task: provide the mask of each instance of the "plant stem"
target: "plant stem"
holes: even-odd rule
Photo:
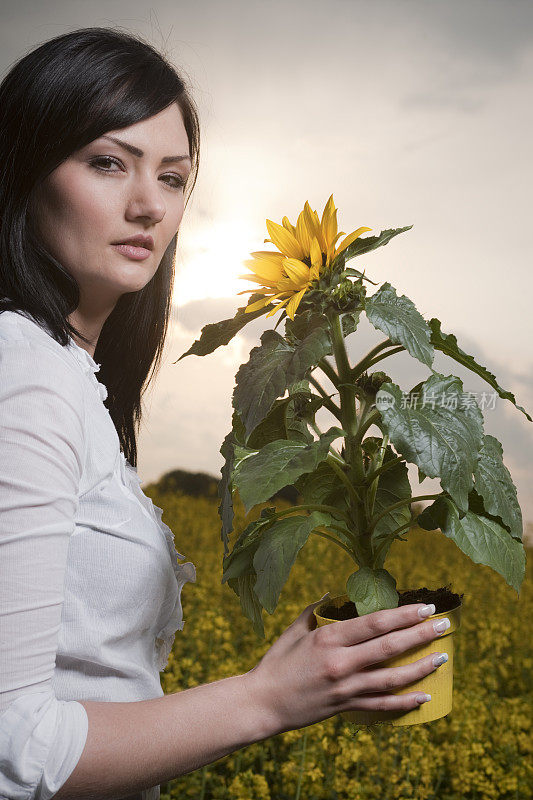
[[[329,540],[336,544],[344,550],[357,565],[357,562],[351,549],[350,549],[342,542],[333,536],[317,529],[315,529],[310,532],[313,534]],[[331,527],[337,527],[336,525]]]
[[[378,484],[378,480],[374,480],[369,486],[367,498],[368,498],[368,517],[372,517],[375,500]],[[382,466],[389,440],[388,434],[384,434],[379,455],[376,461],[376,464],[379,469]]]
[[[398,456],[397,458],[391,459],[384,464],[378,469],[377,469],[368,475],[365,480],[368,485],[369,485],[380,475],[397,464],[404,460],[402,456]]]
[[[390,356],[407,349],[402,346],[398,346],[392,349],[387,352],[383,353],[376,358],[372,360],[368,365],[367,363],[366,369],[369,369],[380,361]]]
[[[369,527],[369,534],[374,529],[377,522],[392,511],[405,505],[410,505],[414,502],[427,499],[435,499],[442,496],[442,494],[432,494],[430,495],[425,495],[406,498],[395,503],[383,510],[378,516],[371,520]]]
[[[327,461],[335,473],[336,473],[348,490],[348,491],[355,503],[360,503],[361,499],[355,487],[350,480],[348,476],[344,471],[340,465],[333,459],[328,456]]]
[[[307,727],[304,732],[302,744],[302,749],[300,766],[298,778],[298,782],[295,796],[295,800],[300,800],[301,789],[306,755],[306,751],[308,732]]]
[[[385,348],[394,346],[390,339],[387,339],[376,346],[359,362],[351,370],[351,379],[354,381],[366,370],[368,365],[372,360],[372,358]]]
[[[354,467],[358,478],[363,478],[362,459],[360,463],[352,443],[357,431],[357,419],[355,403],[355,390],[351,376],[351,369],[347,354],[343,335],[340,315],[330,311],[328,317],[334,354],[339,377],[339,391],[341,403],[342,426],[346,433],[346,459],[349,464]]]
[[[339,407],[331,400],[331,398],[323,388],[313,376],[309,376],[309,382],[315,387],[322,397],[324,402],[324,406],[341,422],[341,411]]]
[[[365,433],[377,420],[381,418],[381,413],[376,409],[373,410],[361,420],[356,435],[354,439],[354,446],[360,447]]]
[[[318,366],[330,380],[337,389],[338,387],[339,379],[339,375],[335,371],[332,365],[327,361],[326,357],[324,357],[318,362]]]
[[[351,521],[346,514],[334,506],[323,504],[303,504],[301,505],[295,505],[283,510],[276,512],[269,517],[269,519],[279,518],[300,510],[321,511],[337,516],[344,520],[349,525]]]

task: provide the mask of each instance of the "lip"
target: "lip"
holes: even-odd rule
[[[144,248],[151,251],[154,247],[154,242],[152,237],[148,235],[138,234],[113,243],[114,246],[119,245],[133,245],[139,247]]]
[[[150,257],[152,251],[144,247],[136,246],[132,244],[120,243],[112,245],[118,252],[127,257],[134,260],[144,260]]]

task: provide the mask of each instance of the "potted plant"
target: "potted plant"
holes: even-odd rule
[[[327,599],[314,609],[319,625],[413,602],[435,603],[435,616],[449,616],[451,627],[438,645],[449,654],[448,664],[403,691],[419,690],[432,692],[433,702],[409,712],[350,712],[345,718],[364,725],[386,720],[402,726],[444,717],[452,708],[453,633],[459,625],[462,596],[446,588],[407,587],[398,591],[395,578],[384,566],[393,541],[402,540],[415,522],[411,504],[425,500],[433,501],[416,518],[417,525],[427,530],[439,529],[473,560],[493,568],[519,593],[525,570],[521,512],[515,487],[503,460],[503,446],[483,429],[483,413],[472,393],[464,390],[460,378],[433,370],[434,351],[439,350],[480,377],[502,398],[509,400],[532,422],[511,393],[501,388],[495,376],[459,347],[455,336],[442,331],[439,319],[425,320],[410,299],[385,282],[370,295],[366,284],[378,285],[346,262],[385,245],[412,226],[384,230],[377,236],[360,236],[371,229],[362,226],[338,243],[337,212],[331,195],[320,218],[307,201],[294,227],[285,216],[281,225],[267,219],[268,241],[278,249],[254,252],[246,264],[253,272],[243,277],[257,285],[246,307],[239,308],[234,318],[204,326],[199,339],[182,355],[206,355],[227,342],[252,319],[281,312],[276,327],[267,329],[237,373],[233,397],[232,428],[219,450],[225,459],[219,489],[223,547],[223,579],[238,594],[242,608],[258,635],[264,637],[262,609],[273,615],[282,589],[299,552],[312,534],[323,537],[349,554],[355,565],[342,596]],[[430,376],[406,393],[383,371],[383,360],[403,350],[427,367]],[[234,517],[233,496],[236,491],[248,514],[288,485],[296,488],[302,501],[284,510],[270,504],[241,531],[228,552]],[[346,337],[356,335],[361,314],[386,338],[351,365],[346,348]],[[417,465],[419,480],[439,478],[441,492],[413,496],[406,463]],[[390,666],[414,661],[433,651],[430,643],[379,665]],[[335,424],[323,432],[314,419],[320,408],[328,409]],[[320,373],[332,383],[335,392],[329,394],[320,381]],[[373,425],[380,435],[369,435]]]

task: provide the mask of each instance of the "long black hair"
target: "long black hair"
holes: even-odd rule
[[[188,137],[192,168],[185,188],[186,206],[197,179],[200,147],[198,112],[187,85],[165,56],[144,40],[116,28],[92,27],[75,30],[47,41],[21,58],[10,70],[0,85],[0,299],[0,313],[4,310],[25,311],[39,323],[46,325],[54,338],[64,347],[73,334],[89,342],[67,319],[78,306],[81,297],[76,279],[42,246],[34,232],[29,212],[36,186],[74,152],[108,132],[149,118],[176,102],[180,108]],[[98,377],[108,390],[106,404],[117,431],[124,455],[133,466],[137,466],[136,440],[142,416],[141,398],[159,368],[170,315],[177,234],[167,249],[153,277],[143,289],[122,295],[102,327],[93,358],[101,365]]]

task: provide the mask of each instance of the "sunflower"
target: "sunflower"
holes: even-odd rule
[[[278,299],[280,300],[266,316],[270,316],[286,305],[287,315],[293,320],[298,306],[313,280],[318,279],[323,270],[329,269],[335,258],[364,232],[372,229],[367,227],[361,227],[347,236],[335,250],[335,245],[344,232],[337,233],[337,211],[331,194],[325,206],[321,220],[306,201],[294,227],[285,215],[281,225],[267,219],[266,224],[270,239],[263,240],[275,245],[279,251],[258,251],[250,253],[253,258],[243,263],[253,272],[239,277],[260,284],[260,288],[247,289],[237,294],[252,292],[264,295],[261,299],[246,306],[245,312],[250,312],[260,309]]]

